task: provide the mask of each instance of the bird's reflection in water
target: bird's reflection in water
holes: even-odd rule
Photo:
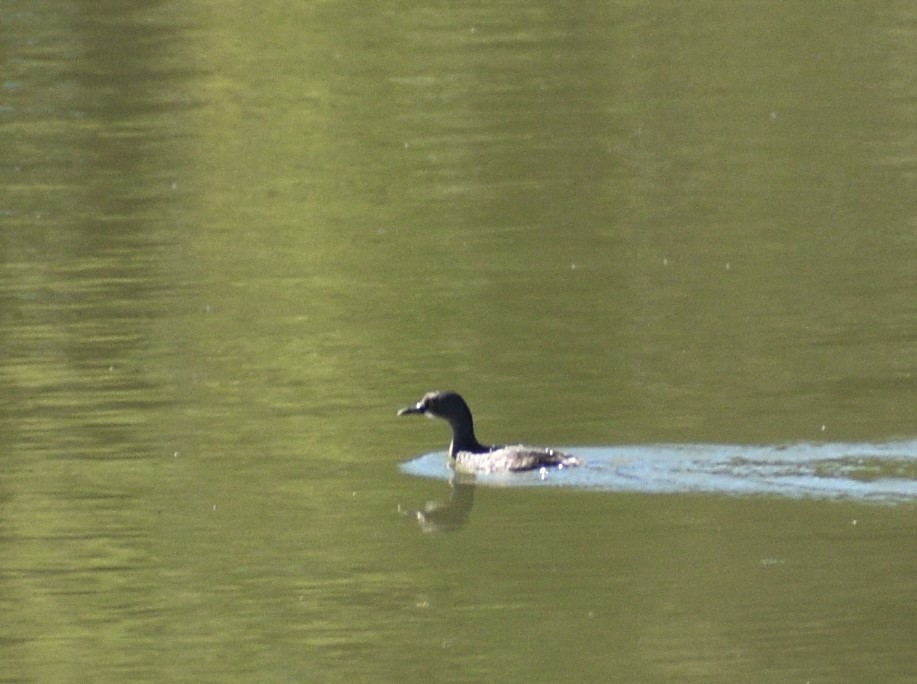
[[[423,532],[454,532],[463,528],[467,522],[473,506],[474,492],[476,484],[474,474],[454,472],[449,480],[450,490],[450,497],[446,500],[431,500],[425,503],[421,509],[406,512],[414,517]]]

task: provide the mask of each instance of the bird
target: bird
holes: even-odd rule
[[[509,446],[489,446],[481,444],[475,436],[471,411],[463,398],[455,391],[431,391],[415,404],[398,411],[397,416],[416,414],[447,420],[452,430],[452,439],[449,449],[449,456],[456,469],[467,472],[500,473],[537,470],[554,467],[559,469],[581,465],[582,461],[577,457],[549,448],[519,445]]]

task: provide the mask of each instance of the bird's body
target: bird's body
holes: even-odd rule
[[[449,451],[449,455],[458,470],[473,472],[518,472],[553,467],[562,468],[580,465],[581,461],[576,457],[548,448],[519,445],[511,446],[489,446],[481,444],[475,437],[471,412],[462,397],[454,392],[430,392],[413,406],[400,410],[397,415],[419,414],[444,419],[451,425],[453,436]]]
[[[454,460],[457,469],[478,472],[513,472],[533,470],[551,467],[563,468],[579,465],[580,461],[575,457],[551,449],[532,447],[522,445],[492,447],[490,451],[480,452],[460,451],[450,455]]]

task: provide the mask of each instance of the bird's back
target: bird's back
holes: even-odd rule
[[[490,450],[481,452],[459,451],[455,454],[455,460],[456,468],[464,471],[485,472],[514,472],[536,470],[545,467],[570,467],[580,465],[581,461],[577,457],[551,449],[538,448],[521,445],[496,447]]]

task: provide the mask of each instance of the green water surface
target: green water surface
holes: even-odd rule
[[[0,682],[534,682],[913,682],[917,677],[917,509],[914,505],[755,497],[478,488],[468,523],[451,533],[425,534],[407,512],[447,492],[444,483],[404,475],[398,464],[448,443],[445,426],[398,421],[394,412],[432,389],[457,389],[472,403],[482,441],[556,444],[883,442],[917,435],[917,216],[914,136],[917,10],[912,2],[259,2],[8,1],[0,12]]]

